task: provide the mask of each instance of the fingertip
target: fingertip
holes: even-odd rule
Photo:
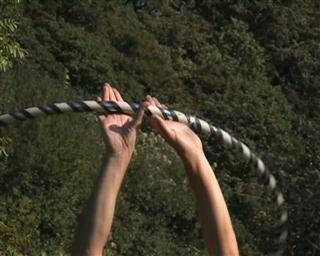
[[[148,94],[145,98],[146,101],[150,102],[152,99],[153,98],[149,95]]]
[[[149,95],[148,100],[151,104],[152,105],[157,106],[157,104],[155,100],[153,99],[155,98]]]
[[[102,92],[103,100],[104,101],[106,101],[110,100],[110,89],[109,91],[110,85],[107,83],[106,82],[103,88],[103,94]]]
[[[159,101],[156,97],[154,97],[152,98],[155,103],[158,107],[161,107],[161,103]]]
[[[99,115],[98,117],[101,122],[105,120],[106,116],[105,118],[105,115]]]
[[[119,91],[115,88],[113,88],[113,89],[115,96],[116,100],[120,102],[123,102],[124,101]]]

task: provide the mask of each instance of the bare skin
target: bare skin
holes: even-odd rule
[[[134,150],[137,137],[137,133],[144,114],[144,108],[151,105],[161,107],[160,102],[155,98],[147,96],[144,106],[134,118],[122,115],[104,115],[100,116],[100,120],[103,132],[107,150],[105,163],[101,171],[98,181],[86,207],[80,219],[78,228],[76,233],[72,251],[72,256],[101,256],[111,230],[115,210],[116,202],[121,185],[124,178]],[[234,256],[239,255],[237,244],[229,213],[219,185],[213,171],[204,154],[201,141],[197,135],[187,126],[183,124],[171,121],[164,120],[156,116],[150,116],[150,123],[179,154],[185,166],[188,177],[196,198],[203,230],[204,238],[210,255],[221,256],[219,255]],[[124,101],[117,90],[106,84],[103,89],[103,101]]]
[[[234,256],[240,255],[239,254],[236,238],[232,225],[228,209],[219,185],[214,173],[204,154],[202,144],[199,138],[187,125],[163,119],[157,116],[153,116],[149,119],[152,125],[162,136],[177,152],[180,156],[183,162],[193,190],[196,198],[205,242],[210,255],[221,256],[219,255]],[[147,105],[162,107],[159,101],[151,96],[147,96]]]
[[[106,242],[110,233],[114,215],[117,197],[133,153],[136,141],[138,130],[144,114],[144,109],[142,108],[134,119],[124,115],[100,115],[100,119],[107,151],[106,154],[106,160],[100,174],[98,181],[86,207],[80,219],[78,228],[75,237],[72,250],[72,255],[77,256],[101,256]],[[103,89],[103,101],[124,101],[117,90],[106,84]]]

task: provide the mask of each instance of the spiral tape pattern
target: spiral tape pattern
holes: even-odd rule
[[[149,115],[157,115],[167,120],[171,120],[183,123],[188,125],[197,133],[209,136],[215,136],[218,140],[222,142],[223,146],[227,148],[233,149],[241,154],[245,160],[253,166],[257,173],[260,182],[268,188],[272,197],[273,197],[280,212],[280,217],[276,224],[276,228],[277,238],[275,242],[276,244],[274,251],[271,255],[281,255],[285,252],[288,232],[287,228],[288,216],[284,201],[283,195],[278,188],[275,177],[268,171],[263,161],[244,144],[225,131],[212,125],[210,125],[205,121],[193,116],[188,116],[178,111],[155,107],[156,106],[149,106],[147,113]],[[121,114],[134,115],[138,110],[140,106],[137,104],[129,104],[125,102],[118,102],[108,101],[104,102],[90,101],[75,101],[67,103],[66,102],[49,104],[41,107],[34,107],[23,109],[13,113],[1,115],[0,118],[0,126],[7,126],[15,123],[21,121],[47,115],[58,114],[69,112],[93,112],[113,114]]]

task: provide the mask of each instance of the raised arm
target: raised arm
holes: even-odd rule
[[[106,147],[105,160],[97,182],[87,205],[80,218],[73,245],[72,252],[72,256],[101,256],[110,232],[114,215],[117,197],[134,149],[136,140],[137,132],[142,120],[144,112],[142,108],[134,119],[124,115],[100,115],[100,120]],[[124,101],[117,90],[106,84],[103,89],[103,101]]]
[[[235,256],[239,255],[236,237],[232,225],[228,209],[219,185],[214,173],[204,154],[201,141],[199,138],[187,125],[162,119],[156,116],[151,116],[150,120],[151,124],[177,152],[182,159],[193,190],[196,198],[205,242],[210,255],[213,256]],[[162,106],[157,99],[147,96],[147,104],[160,107]]]

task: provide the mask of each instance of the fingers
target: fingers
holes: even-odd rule
[[[103,93],[102,98],[103,96],[103,101],[114,101],[123,102],[123,99],[117,89],[113,88],[110,84],[106,83],[105,84],[103,88]],[[129,120],[131,120],[130,118],[122,115],[121,116],[115,115],[111,115],[109,119],[105,119],[108,117],[107,113],[103,115],[98,116],[101,121],[108,120],[114,121],[117,120],[117,122],[125,123],[126,122]],[[101,102],[101,97],[100,100]]]
[[[100,115],[98,116],[100,121],[101,121],[102,124],[103,122],[106,118],[106,116],[104,115]]]
[[[149,105],[151,105],[155,106],[156,104],[153,98],[154,97],[152,97],[149,95],[147,95],[145,99],[148,104]]]
[[[162,106],[158,99],[154,97],[152,97],[149,95],[146,96],[146,101],[151,104],[151,105],[156,106],[160,108],[162,107]]]
[[[146,110],[148,111],[146,113],[149,115],[153,114],[163,116],[161,108],[162,109],[167,109],[169,108],[162,104],[161,104],[159,100],[156,98],[149,95],[147,95],[145,101],[146,99],[147,106],[152,106],[157,107],[152,109],[151,108]]]
[[[169,108],[165,105],[160,103],[160,102],[157,98],[153,97],[152,97],[149,95],[147,95],[146,98],[146,102],[150,104],[151,105],[159,107],[160,108],[167,109]]]
[[[147,115],[150,116],[161,115],[161,111],[158,109],[162,107],[161,106],[160,102],[154,97],[149,96],[151,95],[147,95],[145,101],[147,109]]]
[[[118,101],[122,102],[124,101],[121,95],[117,89],[112,87],[110,84],[106,83],[105,84],[103,88],[103,100],[106,101]]]
[[[123,102],[124,101],[122,97],[117,89],[113,88],[114,96],[115,94],[116,101]]]
[[[109,85],[107,84],[105,84],[103,88],[103,90],[102,97],[103,101],[108,101],[110,99],[110,95],[109,88],[108,89]]]
[[[136,129],[140,127],[142,122],[145,111],[148,105],[149,106],[155,106],[159,108],[163,107],[157,98],[149,96],[148,94],[145,101],[141,106],[140,110],[138,112],[134,117],[130,123],[131,127]],[[115,101],[122,102],[124,101],[121,95],[118,90],[112,87],[107,83],[106,83],[103,88],[103,92],[102,99],[104,101]],[[163,119],[157,116],[153,115],[150,120],[151,124],[156,128],[165,136],[169,136],[169,132],[168,128]],[[119,120],[123,123],[124,123],[130,120],[131,118],[122,115]],[[107,116],[105,115],[100,115],[99,118],[102,122],[103,121],[105,120]],[[101,101],[101,98],[99,96],[98,101]]]
[[[151,116],[150,121],[151,125],[158,130],[162,137],[164,137],[166,139],[170,139],[171,137],[170,129],[168,127],[165,122],[161,117],[157,116]]]
[[[156,106],[161,108],[162,106],[160,102],[159,102],[157,98],[153,97],[152,98],[154,102],[155,102]]]
[[[106,83],[103,88],[103,101],[117,101],[114,90],[108,83]]]

